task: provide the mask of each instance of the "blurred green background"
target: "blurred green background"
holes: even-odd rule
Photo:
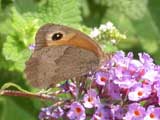
[[[0,85],[1,87],[4,83],[11,82],[15,83],[19,85],[23,88],[30,91],[35,91],[37,90],[26,84],[24,77],[23,71],[25,62],[30,55],[30,51],[28,50],[28,46],[34,42],[34,35],[37,30],[41,25],[49,22],[54,23],[66,25],[77,28],[81,30],[86,33],[94,27],[98,27],[102,24],[110,21],[121,31],[119,32],[126,34],[127,38],[126,40],[122,41],[118,44],[118,48],[123,50],[127,52],[132,50],[135,54],[139,52],[146,52],[150,54],[154,59],[157,64],[160,63],[160,46],[160,0],[0,0]],[[46,103],[39,100],[26,98],[12,97],[4,97],[0,96],[0,120],[36,120],[39,112],[40,108],[46,104]]]

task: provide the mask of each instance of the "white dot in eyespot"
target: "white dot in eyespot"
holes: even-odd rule
[[[62,31],[56,31],[58,32],[54,32],[50,33],[52,32],[46,34],[46,40],[51,41],[55,41],[53,39],[53,35],[56,34],[57,34],[56,36],[57,38],[61,36],[59,35],[62,34],[62,38],[64,36],[64,32]],[[61,34],[58,34],[59,32]],[[59,40],[58,38],[57,40]],[[56,42],[56,39],[55,40]]]

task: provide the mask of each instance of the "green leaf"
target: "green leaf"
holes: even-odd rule
[[[42,23],[46,23],[50,22],[51,23],[62,24],[66,25],[75,26],[79,25],[80,21],[81,21],[80,10],[78,5],[78,1],[74,0],[48,0],[46,3],[40,6],[38,11],[35,15],[35,17],[39,18],[40,19]],[[30,14],[31,16],[33,15],[31,14]]]
[[[0,13],[1,15],[2,8],[1,4],[1,0],[0,1]]]
[[[123,14],[125,15],[132,20],[138,20],[142,18],[146,13],[147,9],[147,6],[148,0],[139,0],[141,1],[137,0],[105,0],[107,1],[106,3],[108,4],[108,8]]]
[[[0,100],[0,109],[1,107],[0,112],[0,120],[35,120],[35,118],[29,113],[23,109],[21,108],[16,104],[8,98],[7,99],[3,97],[1,97]]]
[[[36,1],[34,0],[14,0],[14,4],[13,4],[20,13],[22,13],[34,11],[36,10],[38,6]]]
[[[10,67],[10,68],[8,69],[13,70],[23,71],[24,67],[25,64],[24,64],[26,60],[27,60],[31,53],[31,51],[29,51],[28,46],[33,43],[34,43],[34,39],[35,33],[38,27],[38,22],[35,18],[35,20],[25,20],[13,7],[12,12],[12,18],[7,22],[10,24],[10,28],[8,28],[12,30],[7,34],[6,40],[4,44],[3,43],[3,47],[2,51],[3,55],[8,62],[12,62],[13,63]],[[23,27],[18,27],[21,26]]]
[[[12,61],[14,63],[10,68],[10,69],[14,69],[22,71],[24,68],[25,62],[30,55],[30,51],[27,48],[23,47],[22,41],[21,43],[20,41],[18,42],[13,38],[10,36],[8,36],[7,39],[8,40],[4,43],[3,48],[3,55],[4,55],[6,60]]]

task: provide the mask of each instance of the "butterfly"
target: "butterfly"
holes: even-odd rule
[[[35,41],[35,49],[32,54],[28,61],[26,63],[25,73],[27,79],[32,86],[40,88],[47,88],[53,86],[54,86],[58,83],[64,80],[70,79],[86,75],[90,72],[93,72],[97,70],[105,57],[105,56],[100,46],[91,38],[85,34],[73,28],[61,25],[53,24],[49,23],[51,24],[46,24],[39,28],[39,29],[36,34]]]

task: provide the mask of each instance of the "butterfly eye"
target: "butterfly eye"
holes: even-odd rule
[[[59,32],[58,33],[54,33],[51,37],[51,40],[55,41],[60,40],[63,36],[63,34]]]

